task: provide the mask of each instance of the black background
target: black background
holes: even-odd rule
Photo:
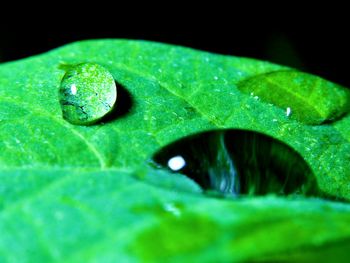
[[[92,5],[88,11],[77,8],[72,9],[66,5],[61,9],[53,6],[56,11],[51,13],[46,10],[40,9],[33,13],[28,12],[24,15],[16,13],[11,14],[2,22],[0,38],[0,61],[4,62],[22,58],[47,51],[70,42],[84,39],[107,38],[119,38],[142,39],[157,41],[187,46],[208,51],[238,56],[243,56],[266,60],[298,68],[350,87],[349,69],[348,62],[350,58],[349,24],[345,7],[338,6],[334,8],[328,4],[325,8],[316,9],[320,6],[307,8],[303,5],[293,4],[286,2],[269,6],[263,5],[258,6],[254,3],[249,3],[244,7],[232,5],[210,4],[206,6],[198,5],[190,8],[188,4],[172,3],[168,2],[162,6],[158,4],[154,6],[141,7],[134,1],[128,8],[115,2],[114,5],[105,3],[98,6]]]

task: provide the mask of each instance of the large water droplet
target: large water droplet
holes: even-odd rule
[[[211,131],[184,138],[165,147],[155,154],[153,159],[160,166],[174,172],[181,173],[189,177],[199,184],[205,190],[219,192],[232,197],[240,195],[264,195],[268,194],[285,195],[320,195],[316,180],[309,166],[299,154],[285,143],[263,134],[251,131],[241,130],[227,130],[225,131]]]
[[[88,125],[95,123],[111,111],[116,101],[117,93],[115,82],[113,77],[108,70],[98,64],[90,63],[83,63],[78,65],[68,66],[65,67],[67,70],[61,82],[59,93],[59,98],[62,110],[63,118],[73,124]]]
[[[242,81],[238,85],[238,89],[243,92],[249,94],[253,94],[257,97],[266,102],[271,103],[283,109],[287,116],[308,124],[314,125],[335,120],[350,111],[350,90],[322,78],[298,71],[290,70],[288,71],[278,71],[255,76]]]

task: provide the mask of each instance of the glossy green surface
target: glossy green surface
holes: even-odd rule
[[[283,70],[286,77],[296,71],[284,67],[256,60],[218,55],[185,48],[140,41],[118,40],[100,40],[74,43],[39,56],[0,65],[0,262],[155,262],[221,262],[287,259],[291,256],[305,261],[319,256],[342,260],[350,242],[350,204],[316,199],[293,199],[269,196],[232,201],[204,196],[196,184],[181,175],[173,175],[150,168],[148,162],[152,154],[168,143],[187,135],[213,129],[237,128],[263,132],[284,142],[300,153],[312,169],[322,191],[350,201],[350,116],[342,110],[338,110],[332,96],[329,107],[322,105],[323,118],[328,120],[333,112],[343,113],[333,120],[319,126],[320,119],[307,123],[286,115],[286,111],[277,103],[266,102],[239,90],[238,85],[243,81],[272,72]],[[73,125],[63,119],[58,93],[65,72],[58,67],[63,64],[75,65],[80,63],[95,63],[103,66],[130,94],[132,103],[127,113],[91,126]],[[299,93],[304,96],[306,87],[292,84],[293,94]],[[322,80],[315,94],[332,85]],[[308,104],[320,101],[325,105],[325,98],[312,99]],[[315,104],[311,109],[313,113],[321,108]]]

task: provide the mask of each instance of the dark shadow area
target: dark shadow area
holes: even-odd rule
[[[127,89],[124,86],[117,82],[115,82],[117,89],[117,100],[115,105],[112,111],[102,119],[101,118],[101,122],[107,123],[108,122],[113,121],[116,119],[122,118],[126,116],[130,111],[133,105],[133,99],[131,95]]]
[[[19,23],[17,11],[12,14],[10,18],[1,23],[0,42],[0,61],[4,62],[38,54],[72,42],[87,39],[115,38],[142,39],[186,46],[198,49],[222,54],[255,58],[293,67],[320,76],[337,83],[350,87],[350,80],[348,70],[348,62],[350,58],[347,8],[338,4],[332,8],[332,3],[312,5],[312,11],[298,5],[288,5],[288,9],[283,5],[275,4],[270,9],[267,3],[243,4],[205,3],[195,4],[195,11],[188,6],[177,3],[172,5],[157,3],[156,8],[145,7],[141,8],[139,3],[130,1],[131,8],[123,8],[118,4],[119,14],[115,14],[114,8],[108,8],[96,5],[91,6],[90,12],[76,12],[71,8],[64,8],[64,12],[57,16],[52,15],[53,8],[46,14],[42,12],[36,16],[31,12],[28,19],[23,19],[24,23]],[[318,11],[313,10],[317,7]]]
[[[339,116],[332,118],[328,120],[326,120],[319,124],[322,125],[330,125],[335,122],[341,121],[341,120],[346,118],[349,117],[350,113],[348,112],[346,112],[344,113]],[[348,110],[349,112],[349,109]]]

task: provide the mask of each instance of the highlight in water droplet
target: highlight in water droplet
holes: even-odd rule
[[[115,82],[113,77],[109,71],[100,65],[93,63],[81,63],[81,64],[65,66],[66,72],[61,82],[59,93],[59,99],[61,106],[63,118],[72,124],[85,125],[89,125],[95,123],[108,114],[113,108],[115,104],[117,96],[117,91]]]
[[[168,167],[172,170],[174,171],[178,171],[182,169],[186,164],[186,162],[182,156],[178,155],[179,156],[175,156],[169,159],[168,163]]]
[[[286,110],[286,116],[289,117],[290,117],[290,116],[292,112],[290,107],[287,107]]]
[[[177,217],[179,217],[181,214],[181,212],[179,208],[175,205],[172,203],[168,203],[164,205],[164,207],[165,211],[166,211],[172,214]]]

